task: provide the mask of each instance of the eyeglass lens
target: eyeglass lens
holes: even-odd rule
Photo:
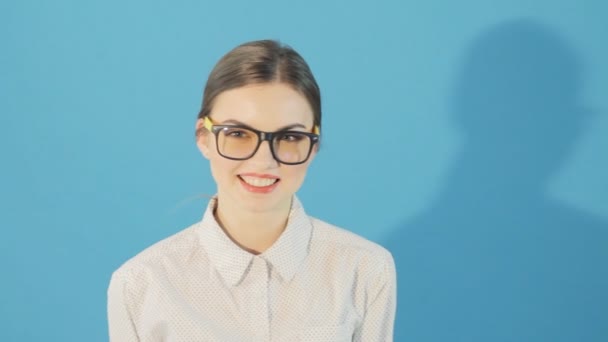
[[[224,128],[219,131],[217,136],[219,152],[226,157],[238,159],[246,159],[250,157],[255,153],[259,143],[259,137],[257,133],[242,127],[237,127],[233,128]],[[290,131],[280,133],[273,137],[272,145],[275,155],[279,162],[286,163],[299,163],[305,161],[308,157],[312,143],[310,137],[302,133]]]

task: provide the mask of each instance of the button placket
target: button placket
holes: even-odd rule
[[[255,257],[253,261],[252,270],[251,270],[255,280],[253,292],[254,299],[253,301],[256,308],[257,308],[256,313],[253,318],[254,320],[254,327],[256,327],[256,340],[263,341],[270,341],[269,301],[269,275],[268,264],[263,258]]]

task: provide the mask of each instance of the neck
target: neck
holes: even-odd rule
[[[291,202],[289,202],[282,206],[266,211],[258,211],[248,210],[237,205],[229,201],[218,199],[217,206],[215,212],[215,217],[219,224],[225,232],[237,245],[251,253],[255,254],[259,254],[271,247],[285,229],[287,223]]]

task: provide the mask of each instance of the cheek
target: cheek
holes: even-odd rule
[[[306,175],[308,167],[308,163],[300,165],[294,166],[287,166],[281,171],[282,178],[288,182],[290,186],[296,188],[296,189],[300,187]]]
[[[211,171],[213,177],[218,185],[228,182],[232,181],[241,162],[229,160],[220,156],[214,153],[209,159]]]

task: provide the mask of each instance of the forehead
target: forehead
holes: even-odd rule
[[[211,115],[215,122],[220,122],[231,119],[240,121],[261,130],[272,130],[292,124],[300,124],[312,129],[313,121],[313,115],[311,107],[305,97],[288,85],[281,83],[262,84],[250,85],[225,91],[218,95],[214,102]]]

